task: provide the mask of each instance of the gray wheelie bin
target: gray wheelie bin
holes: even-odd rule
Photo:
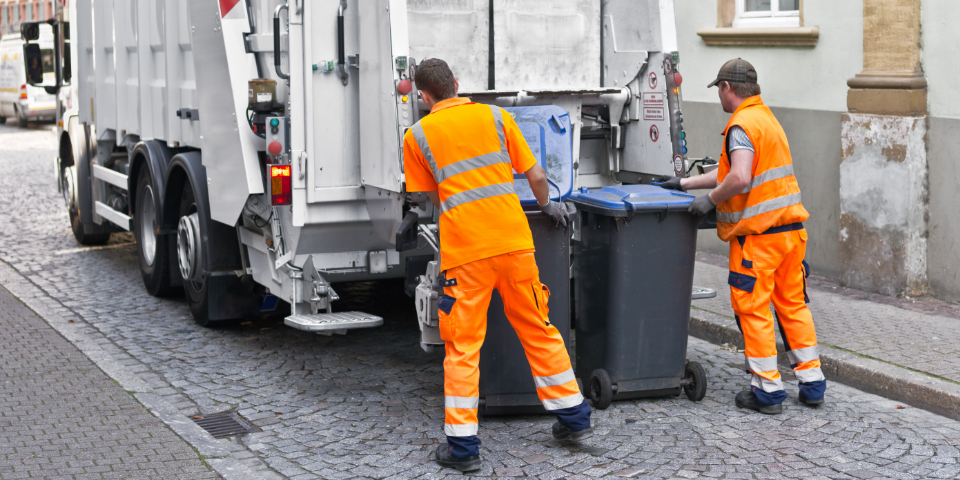
[[[574,280],[576,311],[575,331],[576,373],[596,408],[604,409],[614,400],[646,397],[678,395],[682,389],[691,400],[700,401],[706,392],[705,372],[698,363],[685,361],[695,259],[698,219],[686,211],[694,196],[649,185],[624,185],[591,190],[583,189],[571,198],[579,210],[579,241],[574,242]]]
[[[480,415],[493,415],[539,413],[546,412],[538,397],[528,361],[518,337],[504,313],[502,300],[498,292],[494,291],[488,311],[487,333],[480,354]],[[535,246],[535,255],[541,282],[550,289],[550,323],[558,329],[568,347],[570,339],[570,228],[555,228],[552,220],[540,212],[524,175],[515,175],[515,187],[529,222]],[[513,107],[504,109],[515,119],[534,155],[545,170],[551,184],[550,192],[552,200],[561,201],[572,193],[573,183],[571,124],[569,114],[562,108],[551,105],[541,106]],[[574,207],[568,204],[568,211],[576,213]]]

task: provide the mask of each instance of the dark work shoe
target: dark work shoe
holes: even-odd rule
[[[778,404],[768,405],[759,403],[759,402],[756,396],[752,391],[744,390],[737,394],[735,399],[736,407],[754,410],[769,415],[779,414],[783,412],[782,404]]]
[[[555,422],[552,427],[552,433],[555,439],[560,440],[568,440],[579,441],[590,437],[594,434],[591,426],[577,431],[573,431],[558,422]]]
[[[825,395],[821,396],[819,399],[813,400],[805,398],[804,394],[801,392],[798,396],[799,401],[809,406],[813,406],[815,407],[824,404],[825,399]]]
[[[435,454],[435,460],[437,464],[443,467],[450,467],[462,472],[467,472],[481,469],[481,459],[479,455],[471,456],[459,459],[455,457],[451,454],[449,444],[443,443],[437,447]]]

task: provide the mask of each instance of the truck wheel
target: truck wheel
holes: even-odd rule
[[[136,207],[133,232],[137,242],[138,259],[142,278],[147,291],[152,295],[158,297],[167,295],[170,291],[168,235],[158,235],[157,230],[158,194],[154,190],[154,186],[149,168],[143,167],[139,174],[136,191]]]
[[[3,116],[0,116],[0,125],[4,125],[6,123],[7,117]]]
[[[22,115],[22,111],[18,108],[16,108],[15,111],[17,117],[18,123],[18,127],[24,129],[28,128],[29,124],[28,120],[26,116]]]
[[[209,279],[203,272],[203,256],[198,208],[192,187],[188,184],[184,186],[180,204],[177,239],[177,247],[179,268],[183,281],[183,287],[190,307],[191,313],[197,324],[204,327],[212,327],[223,323],[209,320]]]
[[[591,372],[590,381],[589,395],[596,409],[602,410],[608,408],[611,403],[613,395],[612,387],[612,383],[608,373],[603,369],[598,369]]]
[[[63,182],[64,196],[66,197],[69,217],[73,234],[79,244],[89,246],[97,246],[106,244],[109,241],[110,233],[98,233],[94,234],[86,233],[83,224],[81,220],[76,192],[76,167],[72,166],[63,169],[62,176]]]

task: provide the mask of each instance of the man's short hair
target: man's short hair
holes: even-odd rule
[[[746,98],[762,94],[759,84],[755,83],[734,82],[726,81],[722,81],[727,83],[734,94],[741,98]]]
[[[447,63],[441,59],[431,58],[424,61],[417,65],[414,80],[418,89],[427,93],[437,101],[443,100],[455,97],[457,94],[455,78]]]

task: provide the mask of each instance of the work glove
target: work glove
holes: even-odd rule
[[[716,208],[716,205],[708,194],[697,196],[688,207],[688,212],[695,214],[699,217],[703,217]]]
[[[565,228],[568,224],[569,214],[564,205],[558,202],[552,201],[548,201],[547,205],[540,206],[541,211],[553,219],[555,223],[555,227],[558,227],[561,223]]]
[[[682,177],[666,176],[662,176],[655,182],[659,182],[661,187],[667,189],[681,191],[685,191],[681,185]]]

